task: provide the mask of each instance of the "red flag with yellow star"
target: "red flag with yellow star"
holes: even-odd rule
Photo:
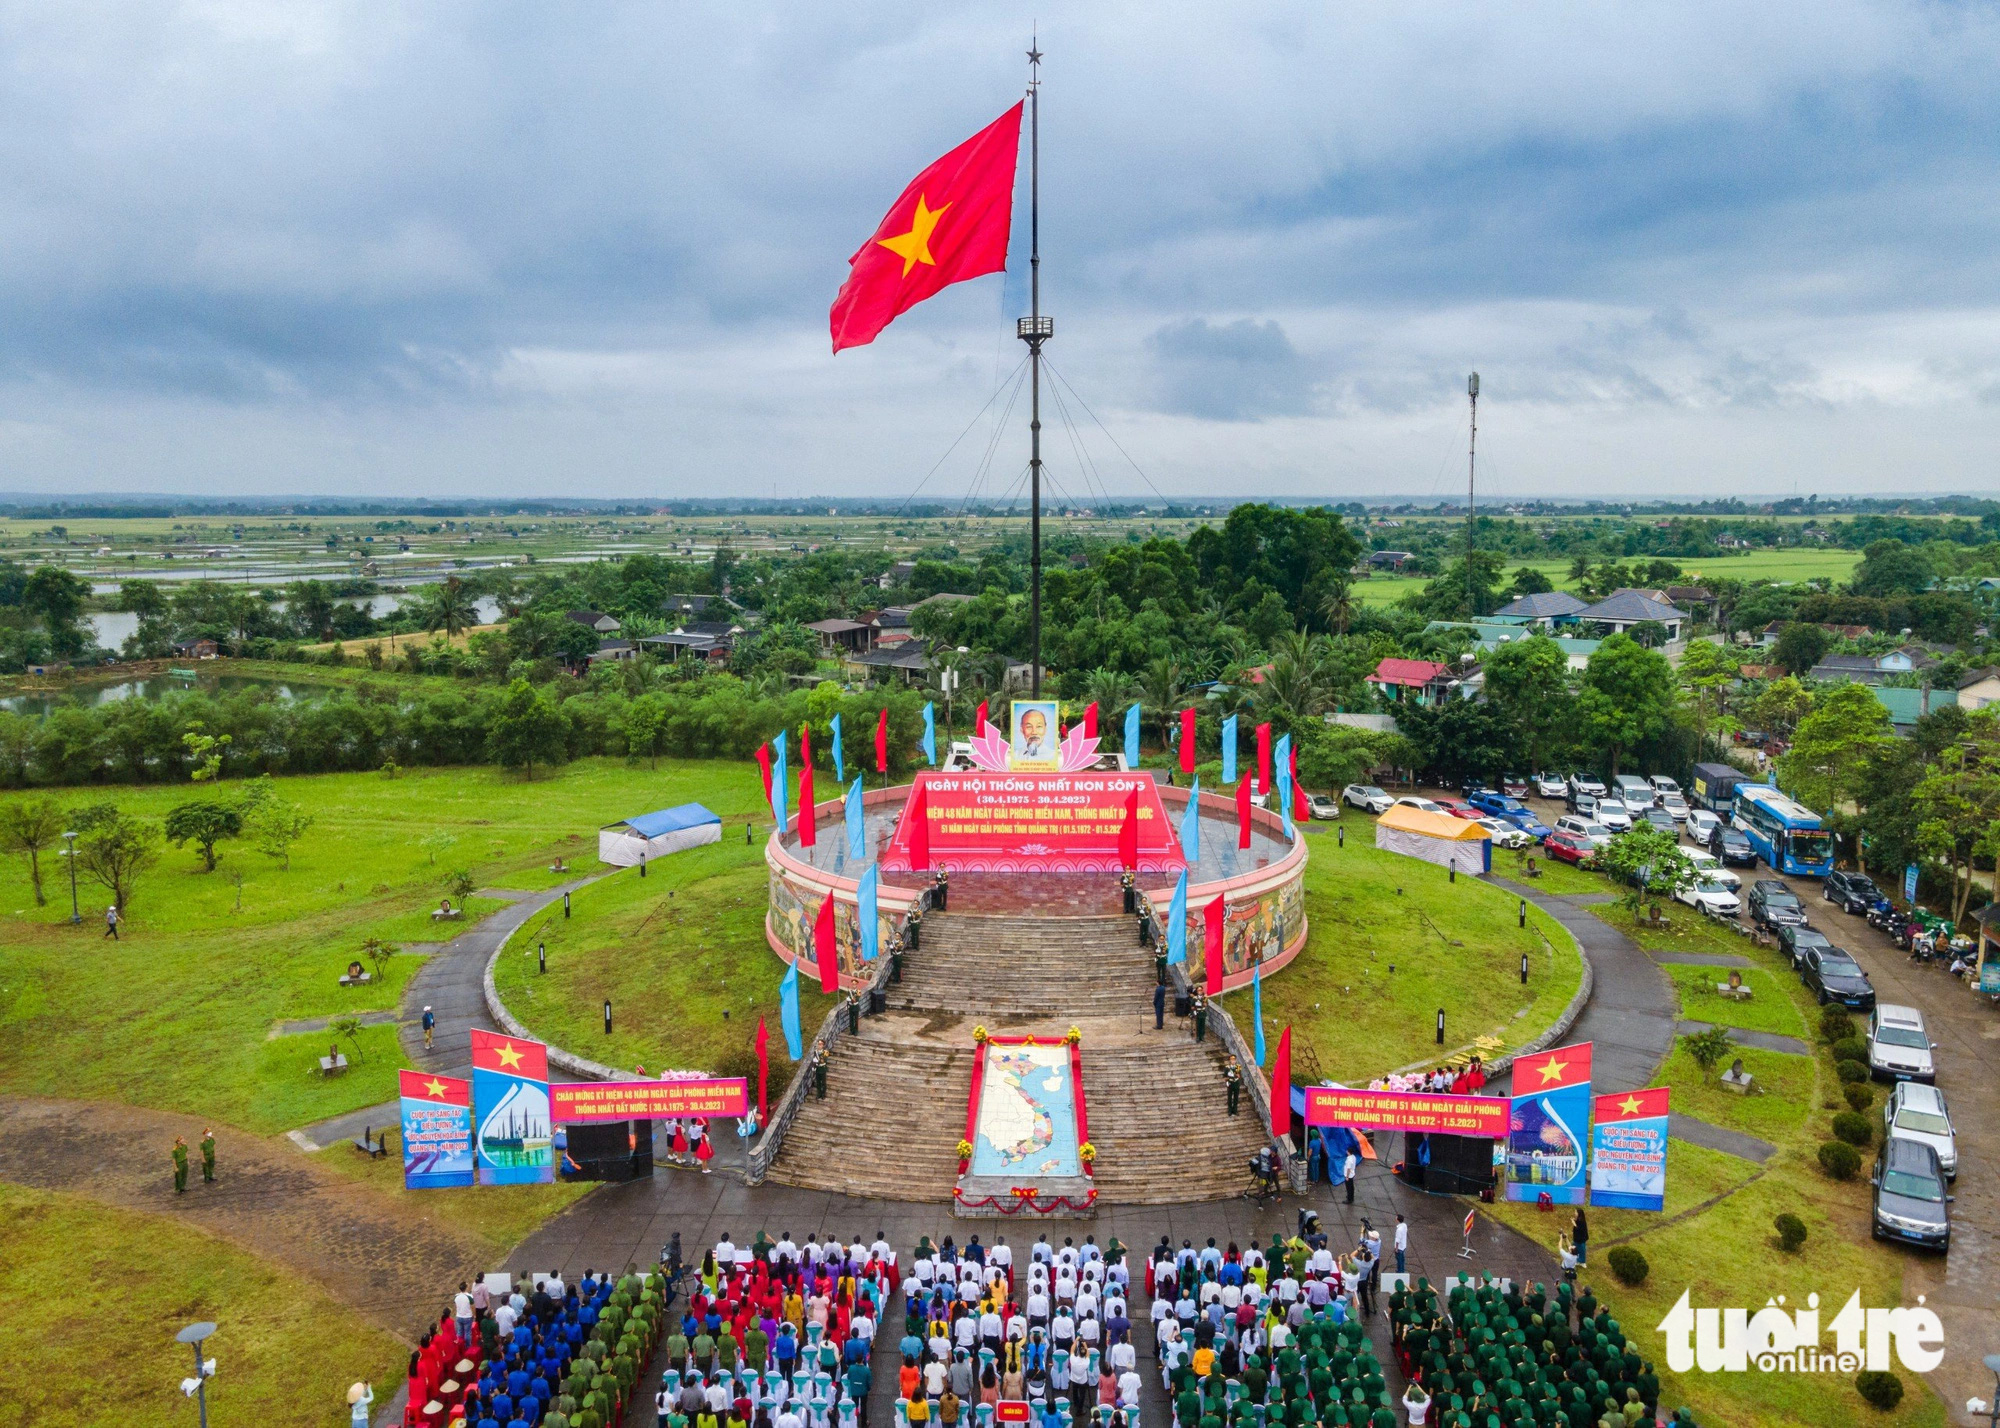
[[[1513,1097],[1523,1097],[1591,1082],[1592,1043],[1583,1043],[1536,1054],[1517,1057],[1511,1068]]]
[[[830,317],[833,351],[869,343],[898,315],[951,284],[1005,269],[1023,104],[1019,102],[996,121],[927,167],[902,192],[869,240],[850,259],[851,270],[832,307]]]
[[[473,1029],[470,1034],[473,1069],[499,1072],[531,1081],[547,1082],[547,1053],[545,1045],[531,1040]]]

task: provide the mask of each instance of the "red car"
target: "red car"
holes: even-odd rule
[[[1586,836],[1557,829],[1548,834],[1543,841],[1544,852],[1548,857],[1576,865],[1580,865],[1593,859],[1596,851],[1593,842]]]
[[[1464,800],[1454,799],[1439,799],[1438,804],[1443,810],[1455,817],[1470,821],[1485,816],[1481,811]]]

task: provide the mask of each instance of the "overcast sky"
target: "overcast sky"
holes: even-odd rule
[[[319,3],[315,0],[33,5],[0,2],[0,490],[564,496],[838,495],[1007,493],[1026,467],[1026,395],[1008,411],[1026,301],[1026,156],[1009,274],[964,283],[901,317],[874,345],[830,355],[826,313],[854,252],[910,177],[1020,97],[1031,21],[1044,47],[1042,292],[1064,411],[1044,402],[1052,485],[1075,501],[1110,492],[1454,496],[1464,489],[1465,373],[1478,367],[1483,497],[1992,491],[2000,396],[2000,19],[1988,4],[1680,0],[1629,4],[919,4]]]

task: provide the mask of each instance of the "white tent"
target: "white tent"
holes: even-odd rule
[[[1475,874],[1490,871],[1491,855],[1490,834],[1476,823],[1444,814],[1433,814],[1404,805],[1396,805],[1385,812],[1376,822],[1376,847]]]
[[[722,831],[722,818],[697,802],[670,809],[638,816],[602,827],[599,837],[599,861],[618,866],[632,866],[696,846],[720,842]]]

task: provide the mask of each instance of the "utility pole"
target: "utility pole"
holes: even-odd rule
[[[1033,39],[1027,53],[1031,74],[1028,90],[1031,152],[1031,315],[1017,320],[1017,336],[1030,346],[1031,362],[1031,695],[1039,697],[1042,666],[1040,655],[1042,572],[1041,545],[1041,424],[1039,418],[1040,365],[1043,344],[1053,336],[1053,322],[1039,313],[1039,206],[1038,202],[1039,66],[1042,55]]]
[[[1474,618],[1478,616],[1473,558],[1474,540],[1474,512],[1476,461],[1477,402],[1480,386],[1479,374],[1475,371],[1469,375],[1467,386],[1470,404],[1470,432],[1468,456],[1467,546],[1466,551],[1468,606],[1468,616]]]

